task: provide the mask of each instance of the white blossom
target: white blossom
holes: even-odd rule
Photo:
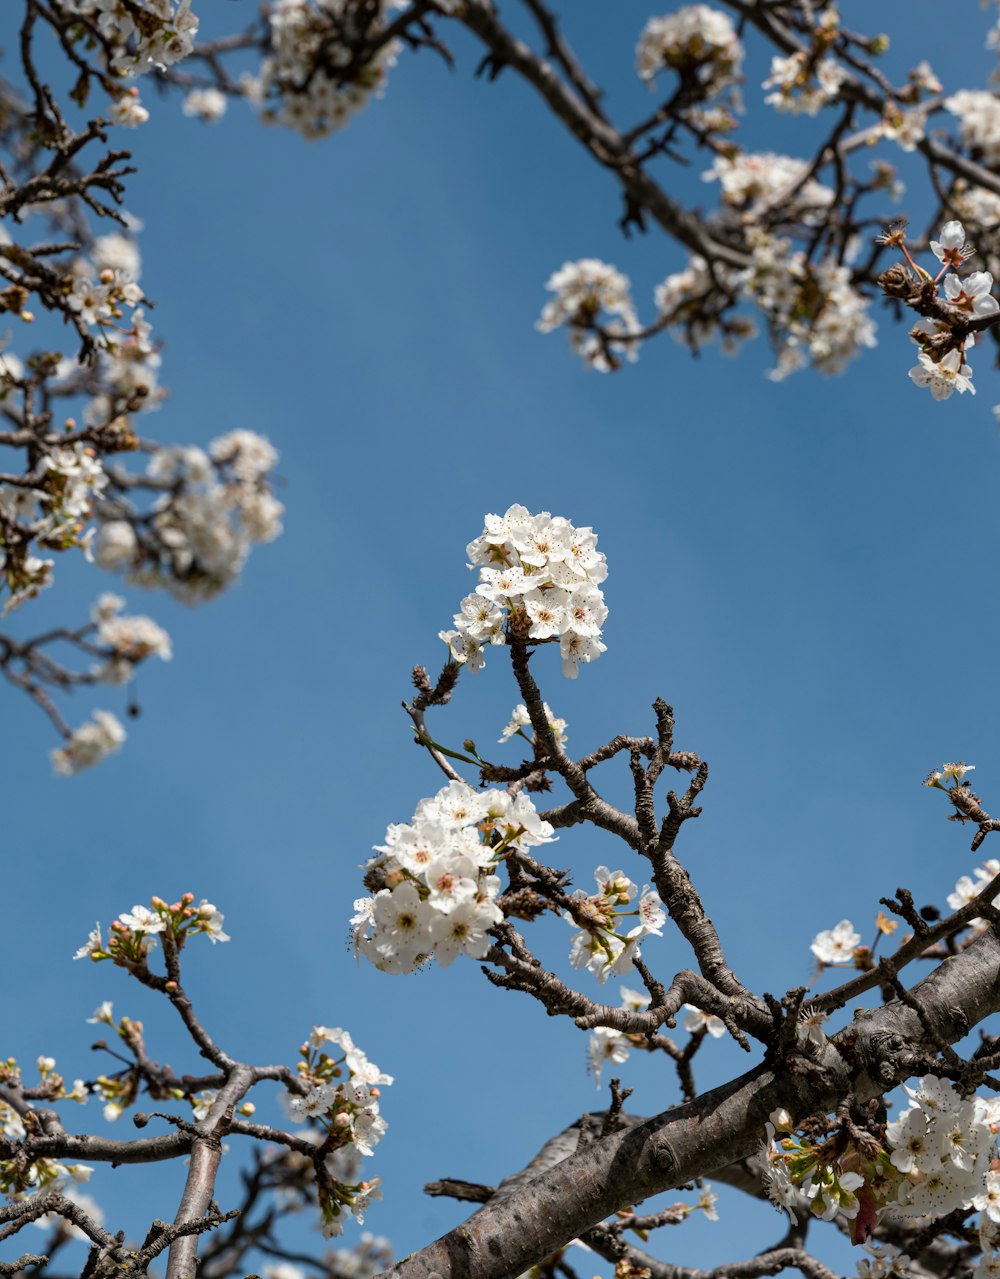
[[[713,166],[702,175],[705,181],[720,181],[723,203],[744,209],[751,220],[776,207],[787,208],[789,214],[799,216],[806,225],[811,225],[824,215],[835,196],[831,189],[806,176],[809,167],[805,161],[770,152],[761,153],[741,152],[735,155],[719,154]]]
[[[910,369],[908,376],[917,386],[928,388],[936,401],[947,400],[955,389],[961,393],[968,391],[975,395],[975,388],[972,384],[972,368],[965,362],[963,353],[955,347],[936,362],[928,351],[921,350],[918,357],[920,363]]]
[[[641,34],[637,50],[636,68],[639,76],[653,87],[654,78],[662,71],[670,68],[694,74],[707,97],[715,94],[738,78],[743,58],[743,49],[730,17],[723,11],[704,4],[697,4],[683,7],[664,16],[650,18]]]
[[[944,105],[947,110],[957,117],[960,123],[960,133],[963,144],[978,152],[984,164],[994,168],[1000,161],[1000,102],[994,93],[988,91],[962,90],[945,99]]]
[[[776,56],[772,58],[770,77],[763,82],[763,87],[777,90],[764,99],[779,111],[815,116],[822,107],[836,100],[840,89],[848,75],[834,58],[827,56],[814,63],[805,52],[797,51],[786,57]]]
[[[495,900],[502,884],[493,871],[496,854],[507,848],[529,848],[554,838],[552,827],[540,818],[529,797],[522,792],[513,800],[505,790],[478,792],[463,782],[451,782],[436,794],[419,802],[411,823],[390,826],[369,868],[382,875],[387,886],[379,889],[371,899],[358,899],[352,921],[356,951],[387,972],[411,972],[432,955],[444,967],[462,954],[481,959],[489,946],[488,930],[504,918]]]
[[[943,224],[939,234],[940,240],[930,240],[929,246],[936,257],[947,266],[957,269],[972,252],[966,245],[966,234],[961,221],[951,220]]]
[[[505,626],[515,620],[527,637],[541,643],[558,637],[564,675],[575,679],[581,662],[593,661],[606,649],[599,637],[608,613],[600,586],[608,574],[605,556],[596,549],[597,537],[590,527],[578,528],[563,517],[552,517],[549,511],[534,515],[516,503],[502,516],[487,514],[482,534],[466,547],[471,567],[479,569],[480,581],[474,593],[463,600],[460,612],[454,615],[455,631],[441,632],[453,659],[473,671],[486,665],[481,643],[488,634],[490,645],[506,643]]]
[[[85,944],[77,950],[73,957],[75,959],[88,958],[96,953],[104,950],[104,946],[102,938],[100,925],[99,922],[95,925],[95,929],[91,931]]]
[[[108,711],[99,710],[94,712],[94,718],[73,731],[63,746],[52,751],[51,758],[55,773],[63,775],[72,775],[97,764],[120,748],[126,737],[125,730],[115,716]]]
[[[624,1063],[629,1056],[629,1043],[625,1036],[612,1028],[604,1027],[596,1027],[590,1034],[588,1050],[589,1067],[594,1076],[596,1088],[600,1088],[602,1069],[607,1062],[616,1065]]]
[[[220,90],[209,87],[191,89],[186,95],[182,104],[182,111],[187,116],[198,118],[207,123],[215,123],[224,116],[227,106],[227,98]]]
[[[503,744],[515,735],[528,736],[520,731],[531,727],[530,717],[525,704],[518,704],[514,709],[510,720],[503,730],[498,743]],[[563,745],[567,739],[566,729],[568,721],[554,716],[547,702],[543,704],[543,710],[548,724],[554,735],[558,745]]]
[[[549,278],[545,287],[556,295],[545,304],[536,326],[540,332],[549,332],[563,325],[568,326],[571,345],[590,367],[606,373],[617,366],[620,355],[632,362],[638,358],[638,341],[625,339],[642,331],[630,293],[629,280],[612,266],[596,259],[582,259],[575,262],[567,262]],[[605,339],[595,330],[598,325],[605,331]]]
[[[132,931],[150,934],[163,932],[166,927],[166,920],[156,911],[141,905],[135,905],[130,912],[122,913],[119,917],[120,922]]]
[[[314,5],[308,0],[276,0],[267,11],[270,34],[270,52],[261,65],[259,74],[245,76],[244,91],[249,100],[260,106],[264,122],[282,124],[313,140],[343,127],[374,97],[382,96],[390,68],[395,64],[402,44],[396,38],[381,42],[369,59],[357,64],[353,48],[342,32],[351,28],[353,0],[324,0]],[[377,35],[393,5],[388,0],[377,0],[370,36]],[[353,69],[350,77],[343,75],[347,68]]]
[[[818,933],[809,947],[821,964],[834,964],[852,962],[854,949],[861,943],[861,935],[855,931],[850,921],[845,919],[839,922],[834,929]]]
[[[685,1013],[683,1020],[684,1029],[691,1034],[707,1032],[712,1038],[719,1038],[725,1035],[726,1031],[725,1025],[719,1017],[705,1012],[692,1004],[683,1004],[682,1009]]]
[[[135,128],[149,121],[149,112],[141,103],[137,91],[127,89],[119,98],[114,101],[108,109],[108,116],[112,123],[127,128]]]

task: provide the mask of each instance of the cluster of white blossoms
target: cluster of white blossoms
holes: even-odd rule
[[[961,140],[990,168],[1000,164],[1000,101],[993,92],[987,91],[962,90],[947,98],[944,103],[947,110],[959,119]]]
[[[70,439],[56,433],[36,439],[33,458],[22,483],[0,483],[0,523],[7,525],[0,554],[0,579],[9,591],[3,610],[8,613],[53,581],[53,561],[28,552],[32,541],[40,548],[61,551],[79,547],[89,559],[96,530],[90,520],[110,503],[114,487],[105,468],[105,449],[128,448],[133,441],[128,414],[157,406],[165,393],[156,385],[160,358],[140,309],[133,310],[126,328],[122,306],[133,306],[139,298],[140,255],[132,237],[117,232],[96,238],[86,256],[75,258],[67,273],[67,305],[87,323],[98,326],[96,363],[88,368],[74,359],[48,357],[52,392],[59,399],[85,393],[81,416],[86,426],[103,434],[99,443],[72,437],[78,425],[76,417],[66,417],[62,424]],[[28,370],[13,352],[0,356],[0,392],[8,418],[20,419]]]
[[[576,679],[580,664],[596,660],[606,649],[600,638],[608,612],[600,586],[607,576],[606,556],[596,549],[597,536],[590,527],[576,528],[569,520],[546,512],[534,515],[515,503],[503,515],[487,514],[483,533],[467,546],[470,569],[478,567],[480,580],[475,592],[465,597],[454,620],[456,630],[439,633],[453,659],[475,672],[485,664],[484,646],[506,644],[506,627],[535,642],[559,641],[564,676]]]
[[[928,1222],[958,1209],[981,1211],[979,1234],[984,1256],[973,1273],[979,1279],[996,1273],[1000,1262],[1000,1172],[996,1168],[996,1137],[1000,1124],[1000,1098],[963,1097],[948,1080],[930,1074],[918,1079],[916,1087],[903,1086],[909,1103],[886,1128],[883,1147],[850,1145],[832,1158],[828,1147],[810,1135],[796,1136],[788,1111],[779,1110],[772,1113],[761,1153],[766,1187],[773,1203],[796,1221],[796,1212],[807,1211],[828,1221],[836,1217],[853,1223],[852,1234],[855,1243],[866,1243],[879,1220]],[[900,1273],[909,1259],[872,1247],[873,1261],[858,1266],[862,1279]]]
[[[356,950],[383,971],[400,974],[414,971],[433,956],[441,966],[449,966],[460,954],[482,959],[490,945],[488,930],[504,919],[496,900],[502,884],[494,871],[506,852],[552,842],[554,829],[541,819],[528,795],[522,792],[514,799],[504,790],[476,791],[466,783],[455,781],[418,805],[410,823],[389,826],[384,846],[376,846],[377,857],[365,864],[367,885],[382,884],[374,896],[357,900],[352,925]]]
[[[207,453],[198,447],[172,447],[156,449],[147,466],[147,476],[166,491],[153,503],[151,521],[139,536],[130,520],[107,517],[101,524],[95,544],[95,559],[102,568],[130,572],[130,579],[144,585],[162,585],[187,603],[209,598],[230,585],[242,569],[252,543],[270,542],[280,534],[283,506],[270,491],[266,479],[276,463],[277,453],[265,438],[249,431],[238,429],[213,441]]]
[[[776,56],[772,58],[771,72],[762,87],[776,90],[765,98],[766,103],[783,112],[814,116],[825,106],[835,100],[848,74],[833,57],[825,56],[816,61],[804,52],[796,52],[786,57]]]
[[[87,19],[97,30],[101,38],[107,67],[112,77],[127,78],[165,69],[186,57],[192,50],[200,21],[191,11],[191,0],[84,0],[62,0],[62,9]],[[107,113],[113,124],[136,128],[148,120],[150,113],[141,105],[136,87],[123,84]]]
[[[149,617],[144,615],[125,616],[120,613],[126,601],[113,593],[103,593],[90,611],[96,630],[96,640],[99,645],[110,647],[114,652],[110,660],[95,668],[93,673],[103,682],[114,684],[125,684],[133,677],[136,664],[153,655],[167,662],[173,657],[169,634]]]
[[[777,238],[753,223],[770,210],[780,207],[809,226],[833,200],[833,191],[807,176],[806,163],[773,153],[720,155],[703,177],[721,181],[723,202],[740,209],[747,224],[754,265],[739,273],[718,267],[712,272],[703,258],[693,254],[685,270],[668,276],[655,290],[657,314],[676,339],[697,349],[720,332],[720,315],[707,306],[720,284],[734,297],[750,300],[762,311],[777,350],[777,365],[768,375],[778,381],[809,363],[823,373],[838,373],[864,349],[876,346],[876,326],[869,314],[869,300],[852,286],[850,263],[829,258],[813,263],[786,238]],[[723,347],[730,351],[756,331],[752,318],[739,316],[726,322]],[[576,341],[589,343],[585,352],[592,360],[597,338],[585,328],[599,308],[595,300],[590,311],[575,321]],[[548,328],[567,320],[569,307],[557,308],[558,299],[548,305],[554,309]],[[594,264],[621,280],[625,279],[605,264]],[[559,275],[566,276],[571,263]]]
[[[768,1196],[776,1208],[786,1212],[793,1224],[797,1223],[797,1213],[809,1213],[827,1221],[839,1218],[850,1222],[858,1216],[860,1204],[856,1191],[864,1185],[864,1177],[854,1171],[846,1171],[837,1165],[826,1162],[810,1144],[800,1140],[792,1133],[776,1138],[775,1122],[766,1123],[767,1136],[760,1151],[760,1159],[764,1168],[763,1179]],[[788,1119],[787,1112],[776,1111],[771,1115],[772,1120]]]
[[[809,167],[805,161],[774,153],[741,152],[734,155],[719,154],[711,168],[702,173],[703,180],[720,182],[723,203],[742,210],[751,221],[771,209],[780,207],[807,225],[813,225],[823,216],[834,199],[834,191],[807,175]]]
[[[62,8],[93,20],[103,40],[110,46],[109,68],[121,76],[140,75],[173,65],[191,53],[199,24],[198,19],[191,11],[191,0],[127,0],[62,0]]]
[[[339,1028],[315,1026],[300,1051],[298,1074],[306,1091],[286,1093],[283,1099],[288,1113],[295,1122],[314,1124],[329,1138],[338,1151],[349,1145],[362,1155],[371,1156],[388,1127],[379,1110],[380,1086],[393,1084],[393,1077],[381,1071],[354,1043],[349,1033]],[[323,1212],[328,1225],[340,1215],[339,1208],[329,1216]],[[340,1229],[326,1233],[340,1233]]]
[[[997,254],[997,239],[991,234],[1000,224],[1000,195],[984,188],[964,183],[958,183],[952,203],[955,211],[964,225],[971,228],[980,256],[989,270],[996,275],[1000,275],[1000,258]]]
[[[205,934],[213,944],[232,940],[222,929],[225,918],[215,905],[204,899],[195,907],[193,894],[185,892],[179,900],[169,904],[160,897],[152,896],[149,907],[137,904],[130,911],[122,913],[110,926],[108,943],[104,943],[99,922],[89,934],[86,942],[73,955],[74,960],[88,958],[96,962],[115,958],[116,954],[132,948],[144,954],[156,947],[155,936],[169,930],[180,944],[189,935]],[[111,1004],[106,1002],[95,1015],[94,1021],[109,1021]]]
[[[135,310],[128,330],[118,329],[99,354],[99,368],[102,390],[89,401],[84,418],[91,425],[101,424],[120,416],[123,411],[147,411],[158,406],[167,394],[158,384],[158,373],[161,363],[159,352],[151,339],[152,327],[146,320],[142,308]]]
[[[37,465],[44,477],[40,489],[30,493],[30,497],[41,497],[44,492],[52,530],[62,523],[70,523],[85,519],[90,515],[94,498],[106,488],[108,481],[100,459],[92,446],[79,441],[72,444],[57,446],[44,454]]]
[[[572,894],[563,918],[578,931],[573,940],[569,960],[575,968],[587,968],[602,985],[611,974],[623,976],[634,970],[634,960],[641,955],[640,944],[646,936],[661,936],[666,917],[659,895],[647,886],[640,890],[621,870],[611,871],[602,865],[594,872],[599,891],[590,895],[580,888]],[[618,932],[619,925],[634,919],[638,921],[626,932]]]
[[[225,94],[218,89],[208,87],[191,89],[186,95],[182,104],[182,111],[184,115],[195,118],[210,124],[220,121],[227,111],[228,100]]]
[[[33,598],[43,589],[51,585],[53,580],[53,561],[30,554],[18,555],[8,549],[0,552],[0,582],[5,582],[9,591],[9,596],[0,612],[0,616],[4,616],[20,606],[25,600]]]
[[[503,730],[498,744],[503,744],[515,736],[519,736],[530,742],[534,741],[533,735],[522,731],[531,727],[530,717],[525,704],[518,704],[514,709],[510,720]],[[567,721],[554,715],[547,703],[543,703],[543,709],[547,723],[554,735],[558,745],[562,745],[569,739],[566,732]]]
[[[956,219],[943,224],[937,240],[930,241],[930,248],[942,265],[935,280],[942,280],[942,304],[955,313],[957,319],[971,320],[996,315],[1000,309],[1000,304],[992,294],[993,278],[989,271],[975,271],[960,277],[956,272],[975,251],[967,243],[963,224]],[[910,337],[921,347],[918,357],[919,363],[909,370],[909,377],[918,386],[928,388],[935,400],[945,400],[955,391],[976,393],[971,378],[974,371],[964,358],[975,342],[974,333],[967,334],[959,346],[953,346],[942,355],[935,343],[950,327],[942,321],[921,319],[911,328]]]
[[[818,933],[809,947],[820,964],[824,966],[838,964],[852,963],[855,949],[861,944],[861,935],[856,932],[851,922],[845,919],[841,921],[832,929]]]
[[[88,426],[102,426],[122,418],[126,412],[147,411],[158,406],[166,396],[157,383],[161,359],[151,336],[152,328],[138,304],[143,295],[139,283],[142,259],[134,237],[117,232],[97,237],[87,256],[76,259],[70,270],[74,288],[67,299],[70,307],[78,311],[85,323],[98,329],[97,389],[84,408],[83,417]],[[59,388],[64,391],[76,380],[81,380],[81,368],[75,360],[61,360],[54,374]],[[123,320],[123,305],[133,308],[127,327]]]
[[[850,267],[829,258],[813,263],[800,251],[792,251],[788,239],[776,239],[761,231],[751,231],[748,237],[752,245],[754,265],[742,276],[743,293],[754,301],[765,316],[778,349],[777,365],[767,376],[778,381],[809,363],[825,374],[839,373],[863,349],[876,346],[876,325],[868,314],[869,300],[852,288]]]
[[[896,1203],[887,1205],[886,1214],[896,1217],[940,1217],[960,1207],[974,1207],[1000,1224],[1000,1172],[988,1170],[996,1151],[996,1129],[1000,1119],[1000,1099],[963,1098],[949,1081],[929,1074],[919,1080],[917,1089],[903,1086],[910,1103],[886,1129],[891,1164],[901,1175]]]
[[[618,366],[618,356],[634,362],[638,357],[638,340],[624,340],[642,332],[631,296],[628,278],[606,263],[596,259],[582,259],[575,262],[567,262],[549,278],[545,287],[556,294],[544,306],[536,327],[540,332],[549,332],[563,325],[568,326],[571,346],[591,368],[605,373]],[[603,331],[603,336],[595,331],[598,324]]]
[[[671,69],[700,84],[704,96],[714,95],[738,78],[743,58],[743,48],[730,17],[725,13],[702,3],[683,7],[670,14],[649,19],[641,35],[637,48],[637,72],[652,88],[655,77],[665,69]]]
[[[970,765],[963,761],[943,763],[940,769],[932,770],[924,780],[923,786],[945,790],[957,785],[969,785],[964,780],[967,773],[971,771],[976,771],[976,766]]]
[[[916,108],[909,110],[902,110],[894,103],[888,103],[879,126],[879,135],[894,142],[905,152],[913,152],[924,138],[926,130],[927,112],[925,108]]]
[[[693,253],[685,270],[670,275],[656,287],[654,298],[659,317],[667,322],[668,330],[676,340],[697,350],[714,338],[720,329],[718,317],[704,305],[720,283],[736,292],[741,288],[740,275],[719,264],[712,273],[703,257]],[[722,350],[728,354],[735,352],[740,342],[755,335],[754,322],[744,316],[729,320],[723,336]]]
[[[346,1125],[339,1125],[332,1133],[322,1126],[311,1126],[302,1129],[296,1134],[300,1140],[316,1147],[323,1146],[328,1153],[323,1162],[327,1177],[315,1181],[319,1194],[320,1226],[325,1237],[340,1236],[349,1217],[361,1225],[370,1203],[381,1198],[381,1178],[376,1176],[360,1180],[361,1154],[351,1141]],[[291,1173],[300,1186],[311,1181],[315,1173],[314,1160],[307,1154],[280,1147],[267,1147],[262,1157],[265,1163],[280,1165],[283,1174]],[[323,1259],[323,1269],[333,1279],[365,1279],[378,1270],[377,1266],[357,1274],[357,1267],[349,1266],[342,1274],[334,1265],[332,1260],[345,1254],[327,1252]],[[303,1201],[298,1195],[289,1196],[288,1205],[294,1211]],[[291,1279],[290,1272],[298,1269],[293,1266],[283,1265],[274,1269]],[[336,1145],[338,1139],[347,1141],[345,1145]],[[371,1095],[377,1094],[379,1089],[372,1089]]]
[[[67,305],[88,328],[114,329],[121,318],[123,306],[135,307],[142,298],[142,291],[135,279],[109,266],[101,268],[96,283],[88,274],[83,274],[90,264],[85,259],[79,259],[74,265],[74,277],[70,285],[66,300]]]
[[[394,65],[402,45],[396,39],[385,41],[362,62],[351,45],[380,35],[386,12],[395,6],[382,0],[372,7],[379,12],[372,27],[359,28],[359,7],[349,0],[276,0],[268,10],[271,54],[262,61],[259,75],[243,77],[243,89],[250,100],[262,107],[262,120],[291,127],[308,139],[321,138],[346,125],[372,98],[383,93],[389,68]]]
[[[96,710],[92,720],[86,722],[74,730],[62,746],[53,750],[50,757],[55,773],[62,775],[72,775],[96,765],[121,748],[126,738],[126,731],[112,712]]]
[[[149,111],[142,105],[137,87],[132,86],[122,89],[121,94],[108,109],[108,115],[112,124],[127,128],[137,128],[149,121]]]
[[[0,521],[19,525],[23,539],[8,536],[0,553],[0,576],[9,593],[2,612],[6,615],[51,583],[53,562],[28,553],[26,546],[31,539],[61,550],[74,545],[88,549],[92,529],[83,532],[96,501],[107,486],[109,480],[94,447],[79,441],[56,445],[42,452],[34,468],[34,485],[0,483]]]
[[[0,1191],[12,1199],[19,1199],[29,1194],[42,1192],[63,1194],[88,1211],[90,1205],[97,1206],[89,1196],[78,1194],[74,1188],[74,1183],[87,1183],[94,1169],[86,1164],[71,1164],[45,1157],[34,1160],[26,1165],[18,1159],[0,1160]],[[0,1132],[13,1141],[23,1141],[27,1135],[27,1130],[12,1107],[0,1105]],[[52,1227],[59,1221],[65,1221],[54,1214],[47,1214],[33,1224]],[[73,1227],[65,1231],[66,1237],[83,1238],[83,1233]],[[96,1219],[98,1223],[104,1219],[98,1207]]]

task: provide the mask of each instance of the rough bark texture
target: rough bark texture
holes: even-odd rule
[[[463,1224],[385,1273],[396,1279],[511,1279],[619,1208],[635,1204],[749,1155],[764,1139],[767,1115],[781,1105],[796,1117],[831,1109],[852,1092],[865,1101],[926,1066],[927,1056],[913,1048],[931,1034],[948,1045],[962,1038],[972,1026],[1000,1009],[1000,942],[993,928],[961,954],[944,962],[910,993],[915,1008],[896,1000],[877,1010],[864,1010],[814,1058],[793,1055],[777,1068],[766,1063],[682,1106],[664,1112],[640,1125],[592,1142],[502,1197],[489,1202]]]

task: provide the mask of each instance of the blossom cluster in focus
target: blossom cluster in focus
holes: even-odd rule
[[[216,907],[204,899],[196,906],[193,893],[184,893],[180,899],[170,904],[158,897],[151,898],[150,906],[134,905],[131,911],[122,913],[110,926],[108,940],[105,944],[99,922],[74,955],[74,959],[88,958],[96,962],[110,959],[117,965],[128,968],[145,965],[147,954],[156,946],[156,936],[167,933],[179,951],[191,935],[206,934],[212,943],[229,941],[230,937],[221,930],[225,918]]]
[[[354,1042],[347,1030],[316,1025],[300,1051],[297,1071],[303,1091],[288,1092],[283,1101],[293,1121],[313,1124],[326,1153],[327,1177],[317,1179],[323,1234],[329,1238],[343,1232],[346,1215],[362,1223],[368,1202],[381,1197],[379,1177],[352,1184],[345,1182],[345,1153],[370,1156],[388,1127],[379,1110],[380,1087],[393,1084],[393,1077],[381,1071]]]
[[[484,531],[466,548],[471,567],[478,567],[480,580],[475,592],[465,597],[454,620],[456,630],[440,633],[453,659],[475,672],[485,664],[484,646],[506,644],[508,627],[530,642],[559,641],[564,676],[576,679],[580,664],[596,660],[606,649],[600,638],[607,611],[600,585],[607,576],[606,557],[596,549],[597,535],[588,527],[578,529],[566,519],[544,512],[533,516],[521,505],[512,505],[503,516],[486,515]]]
[[[530,848],[554,839],[552,827],[540,818],[528,795],[522,792],[514,798],[502,790],[476,791],[465,783],[455,781],[418,805],[411,822],[388,827],[385,845],[375,847],[379,856],[366,863],[366,885],[379,887],[373,896],[357,900],[352,924],[356,949],[384,972],[411,973],[433,956],[445,968],[462,954],[481,959],[489,948],[488,930],[504,919],[496,900],[502,886],[494,871],[507,850]]]
[[[849,1223],[854,1243],[866,1243],[879,1222],[939,1218],[959,1209],[980,1211],[979,1237],[985,1254],[973,1274],[979,1279],[995,1273],[1000,1257],[1000,1172],[995,1170],[1000,1109],[998,1098],[963,1097],[949,1080],[930,1074],[918,1079],[916,1087],[903,1086],[909,1104],[865,1143],[837,1131],[824,1142],[811,1130],[797,1136],[786,1111],[772,1113],[762,1153],[766,1189],[775,1206],[787,1212],[794,1225],[800,1212]]]

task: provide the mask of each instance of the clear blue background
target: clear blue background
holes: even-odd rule
[[[447,1175],[493,1183],[521,1166],[547,1137],[606,1099],[585,1072],[586,1037],[527,1000],[489,988],[472,962],[394,980],[352,961],[347,924],[369,848],[442,780],[414,746],[401,706],[413,663],[440,664],[438,634],[473,583],[463,552],[487,513],[516,501],[594,526],[610,565],[605,657],[568,683],[552,650],[538,654],[536,675],[580,754],[620,732],[649,732],[657,694],[676,706],[678,747],[700,752],[712,766],[701,819],[685,828],[679,848],[743,982],[778,993],[811,977],[810,939],[849,916],[870,941],[878,898],[902,885],[938,904],[974,863],[967,832],[945,823],[947,802],[919,784],[944,758],[972,761],[987,810],[1000,806],[996,677],[999,445],[986,353],[973,360],[979,394],[937,404],[906,380],[915,350],[877,303],[881,344],[837,380],[806,373],[775,386],[763,340],[730,361],[709,350],[697,361],[663,337],[615,377],[585,372],[561,335],[534,332],[548,275],[569,258],[601,257],[628,273],[645,318],[655,284],[685,260],[661,235],[622,239],[618,191],[513,77],[473,81],[479,51],[458,33],[459,69],[449,74],[431,52],[401,58],[385,95],[342,133],[316,145],[259,124],[245,107],[209,130],[142,85],[151,123],[115,139],[136,151],[127,207],[147,224],[140,241],[171,400],[142,426],[159,440],[202,443],[237,426],[267,434],[280,450],[286,534],[254,554],[239,586],[198,611],[128,589],[129,609],[150,612],[172,632],[176,658],[138,678],[143,711],[121,755],[75,780],[50,776],[51,729],[23,697],[5,695],[4,916],[7,986],[0,1051],[26,1062],[50,1052],[67,1078],[99,1072],[85,1019],[104,998],[147,1025],[150,1051],[183,1071],[200,1067],[155,1000],[111,967],[69,962],[90,928],[154,894],[207,896],[225,911],[231,945],[190,947],[185,981],[211,1033],[246,1061],[291,1061],[314,1022],[343,1026],[397,1082],[383,1097],[390,1131],[368,1166],[386,1185],[366,1224],[407,1254],[466,1216],[461,1205],[422,1196],[423,1181]],[[576,0],[566,24],[620,123],[636,119],[652,101],[631,67],[648,6]],[[942,24],[940,5],[895,1],[877,12],[896,42],[888,65],[897,76],[928,52],[948,90],[983,85],[989,65],[973,5],[960,33]],[[518,750],[492,746],[518,697],[501,653],[430,721],[435,735],[514,763]],[[730,1194],[719,1225],[692,1221],[660,1245],[674,1261],[707,1266],[748,1254],[782,1235],[781,1220]],[[183,1173],[179,1166],[99,1173],[92,1185],[112,1224],[140,1236],[152,1216],[173,1216]],[[816,127],[758,107],[767,63],[757,48],[747,66],[745,145],[806,155]],[[59,563],[57,586],[19,626],[78,621],[108,578]],[[599,862],[643,870],[600,831],[566,832],[551,855],[586,887]],[[668,1063],[634,1057],[620,1070],[637,1112],[654,1113],[679,1099]],[[698,1060],[702,1088],[757,1061],[713,1041]],[[644,952],[661,978],[692,962],[682,942],[669,934]],[[534,931],[544,959],[564,967],[570,930],[554,921]],[[206,33],[249,22],[253,6],[202,4]],[[124,713],[123,691],[78,694],[67,713],[76,724],[98,706]],[[698,156],[687,175],[662,168],[674,191],[711,204]],[[919,221],[929,210],[916,166],[884,147],[914,183],[903,205]],[[608,765],[608,794],[627,798],[627,768]],[[69,1118],[104,1131],[98,1103]],[[851,3],[844,19],[864,29],[871,6]],[[14,9],[0,18],[0,34],[14,50]]]

